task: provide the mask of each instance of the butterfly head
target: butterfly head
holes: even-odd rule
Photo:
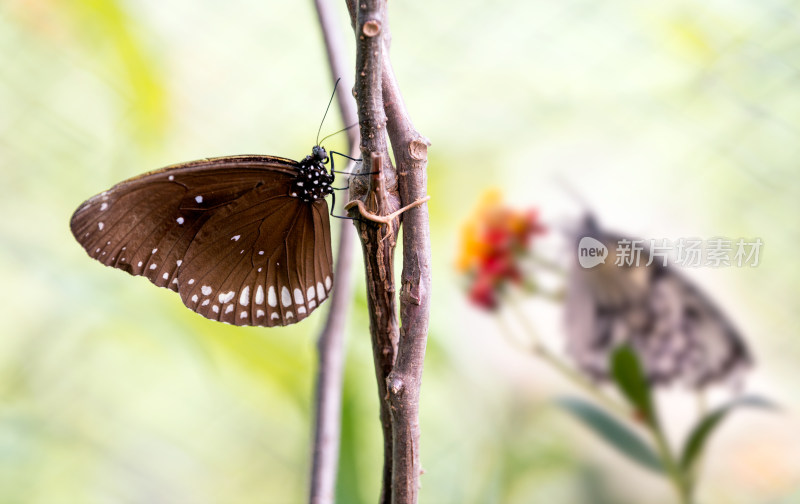
[[[329,174],[325,166],[329,160],[328,154],[323,147],[317,145],[312,148],[312,154],[306,157],[298,163],[297,174],[291,185],[290,196],[298,198],[305,202],[312,203],[327,196],[333,192],[332,183],[334,179],[333,174]]]
[[[319,145],[315,145],[312,149],[312,153],[310,157],[319,163],[323,164],[327,164],[329,158],[327,153],[325,149]]]

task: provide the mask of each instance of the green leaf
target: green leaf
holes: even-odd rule
[[[600,437],[632,460],[655,472],[664,473],[664,468],[658,457],[648,445],[634,432],[604,411],[591,403],[575,398],[565,398],[557,399],[557,404],[569,412],[588,426]]]
[[[649,385],[637,355],[627,344],[617,348],[611,355],[611,368],[614,379],[623,394],[639,413],[643,415],[644,419],[652,425],[655,425],[656,417]]]
[[[776,409],[775,404],[764,398],[756,396],[744,396],[733,400],[722,406],[710,412],[703,418],[698,423],[693,429],[686,442],[681,457],[681,467],[687,472],[692,471],[698,456],[702,451],[711,435],[724,419],[733,409],[744,406],[768,409]]]

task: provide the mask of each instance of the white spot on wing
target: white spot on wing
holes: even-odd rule
[[[156,248],[152,249],[152,250],[151,254],[155,254],[158,250],[159,249]]]
[[[257,288],[255,296],[255,304],[261,305],[264,301],[264,293],[263,288],[260,284]]]
[[[257,318],[264,317],[265,315],[265,314],[264,310],[258,309],[257,312]]]
[[[294,316],[293,312],[291,311],[287,311],[285,315],[286,319],[293,318]]]
[[[191,298],[192,302],[196,303],[198,301],[198,297],[195,293]]]
[[[230,304],[226,307],[225,312],[227,314],[233,312],[234,308],[234,305],[232,304]]]
[[[257,253],[260,255],[264,255],[264,251],[262,250],[261,250]]]
[[[223,304],[228,302],[233,299],[235,295],[235,291],[230,291],[228,292],[219,294],[218,298],[220,303]]]
[[[311,299],[308,303],[308,305],[309,309],[313,309],[316,305],[316,301],[312,300]]]
[[[274,307],[278,306],[277,305],[277,298],[274,286],[270,286],[268,290],[268,302],[269,306]]]
[[[194,284],[195,280],[196,279],[191,278],[188,282],[187,281],[188,285],[190,285]]]
[[[152,270],[156,269],[157,265],[156,263],[152,263],[149,268],[151,270]]]
[[[139,267],[141,267],[143,264],[142,260],[141,262],[140,260],[137,265]]]
[[[195,201],[199,204],[203,202],[203,196],[201,195],[199,195],[195,197]]]
[[[314,286],[310,286],[307,290],[307,298],[310,300],[315,298],[315,291]]]
[[[165,272],[162,277],[163,277],[164,280],[168,280],[169,276],[169,273]]]
[[[182,217],[178,217],[176,220],[176,222],[180,225],[182,225],[184,222],[184,218]]]
[[[330,289],[331,287],[331,280],[330,276],[326,276],[325,281],[325,285],[326,289]]]
[[[281,301],[283,306],[286,307],[290,306],[292,301],[290,292],[286,286],[283,286],[281,292]]]
[[[245,306],[249,305],[249,301],[250,287],[248,286],[244,286],[241,292],[241,294],[239,300],[240,305]]]
[[[98,222],[98,227],[100,231],[102,231],[104,227],[104,223],[102,222]]]
[[[241,235],[235,235],[231,237],[231,240],[234,241],[238,241],[240,239]]]
[[[210,302],[210,300],[209,299],[205,299],[201,304],[201,306],[205,306],[209,304]]]
[[[100,211],[104,211],[108,208],[108,204],[105,202],[103,202],[100,207]]]
[[[209,286],[205,285],[201,287],[201,291],[204,296],[209,296],[212,292],[212,288]]]
[[[213,305],[212,307],[212,311],[216,313],[219,313],[219,306],[217,305]]]
[[[279,316],[277,312],[273,312],[270,317],[273,321],[274,320],[279,318]]]
[[[176,264],[179,268],[182,264],[182,259],[181,261],[180,259],[176,261]]]
[[[240,313],[240,318],[244,319],[245,318],[247,317],[248,312],[245,310]]]
[[[306,308],[303,306],[299,306],[297,310],[298,314],[305,314],[306,312]]]
[[[169,181],[173,181],[174,180],[174,176],[172,175],[171,174],[168,178]]]
[[[304,300],[302,292],[299,288],[295,288],[294,291],[294,296],[295,304],[300,305],[304,304]]]
[[[321,282],[318,282],[316,287],[317,289],[317,296],[320,302],[326,298],[326,293],[323,286]]]

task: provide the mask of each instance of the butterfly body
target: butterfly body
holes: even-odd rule
[[[299,161],[270,156],[235,156],[211,158],[171,166],[126,180],[84,202],[73,214],[70,225],[74,236],[92,258],[133,275],[144,276],[156,285],[178,292],[186,306],[207,318],[237,325],[275,326],[291,324],[305,318],[326,299],[332,287],[333,271],[328,205],[324,198],[332,192],[333,174],[327,172],[328,155],[322,147],[315,146],[311,155]]]

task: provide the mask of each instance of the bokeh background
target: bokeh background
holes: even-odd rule
[[[511,205],[539,208],[554,235],[584,210],[570,192],[578,193],[608,227],[644,237],[760,237],[765,243],[758,268],[699,268],[686,273],[720,304],[747,337],[758,362],[746,386],[781,403],[781,413],[743,412],[732,417],[711,444],[698,499],[708,503],[800,503],[800,300],[798,293],[800,106],[800,4],[789,0],[628,1],[467,1],[459,2],[391,2],[392,56],[414,123],[432,142],[429,165],[435,289],[422,401],[423,502],[594,503],[673,503],[668,485],[620,457],[551,403],[554,397],[575,392],[568,383],[508,341],[494,317],[469,306],[455,265],[460,224],[488,185],[502,189]],[[207,321],[185,309],[175,294],[91,261],[69,234],[68,216],[85,199],[127,177],[171,163],[214,155],[268,153],[298,159],[308,153],[332,86],[311,1],[3,0],[0,4],[0,406],[0,503],[212,503],[301,502],[307,497],[314,342],[324,318],[322,311],[301,326],[269,330],[232,328]],[[375,502],[379,486],[380,434],[361,273],[349,322],[339,502]],[[561,307],[533,300],[525,305],[533,322],[554,348],[561,348]],[[662,397],[676,440],[691,420],[691,401],[675,389]],[[342,29],[353,47],[342,4]],[[323,128],[329,132],[342,126],[333,118]],[[342,148],[343,135],[325,145]]]

